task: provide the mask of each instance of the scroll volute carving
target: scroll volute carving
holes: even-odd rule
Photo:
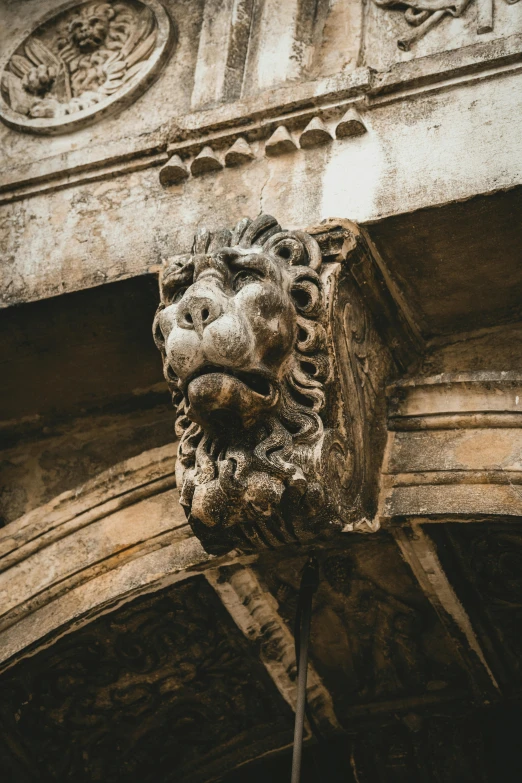
[[[163,274],[161,288],[162,299],[154,323],[155,340],[163,356],[165,377],[172,391],[177,416],[176,429],[180,440],[177,470],[181,501],[193,530],[210,553],[223,553],[237,546],[246,551],[310,540],[352,529],[374,529],[375,472],[370,452],[375,445],[382,455],[382,439],[371,434],[375,412],[375,368],[371,367],[376,338],[362,301],[342,259],[358,251],[355,235],[345,228],[324,226],[311,233],[283,230],[272,216],[262,215],[255,220],[242,219],[232,231],[198,232],[191,254],[173,259]],[[377,375],[384,376],[386,361],[377,360]]]

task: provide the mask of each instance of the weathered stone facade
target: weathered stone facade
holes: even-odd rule
[[[5,781],[227,781],[286,780],[296,698],[293,624],[301,568],[312,549],[320,562],[321,582],[314,604],[308,698],[327,751],[308,736],[306,780],[314,780],[314,758],[329,781],[468,783],[519,780],[522,766],[517,736],[522,724],[520,656],[522,472],[521,64],[522,3],[495,0],[392,2],[349,0],[72,0],[0,0],[0,259],[2,276],[0,426],[0,775]]]

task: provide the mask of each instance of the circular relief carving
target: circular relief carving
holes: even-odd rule
[[[0,117],[11,127],[37,133],[61,133],[93,122],[127,105],[151,84],[168,55],[172,36],[170,20],[163,6],[156,0],[120,0],[79,2],[75,0],[46,16],[30,31],[26,32],[21,43],[1,61]]]

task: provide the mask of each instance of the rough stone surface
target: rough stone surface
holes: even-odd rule
[[[78,3],[59,0],[0,0],[3,104],[33,127],[23,132],[0,120],[0,261],[3,311],[0,320],[0,504],[4,525],[0,530],[0,778],[17,783],[130,780],[287,782],[296,685],[292,631],[300,573],[309,551],[298,490],[322,488],[333,506],[342,494],[350,511],[333,537],[312,540],[322,570],[312,618],[308,704],[325,738],[328,782],[519,783],[522,776],[520,634],[521,407],[520,148],[522,2],[421,0],[395,4],[385,0],[160,0],[176,38],[174,46],[148,52],[153,31],[122,18],[117,41],[104,33],[107,17],[160,2],[136,0],[81,5],[83,23],[92,23],[81,65],[65,54],[70,80],[57,62],[58,38],[74,42],[72,27],[58,31],[56,23],[77,14]],[[266,247],[231,245],[242,264],[266,256],[280,276],[274,287],[242,279],[238,300],[257,287],[256,308],[227,309],[226,342],[180,340],[170,358],[204,358],[216,372],[186,379],[196,425],[204,429],[217,409],[231,417],[251,413],[254,392],[241,374],[263,360],[281,379],[298,378],[297,423],[282,432],[282,417],[265,420],[259,443],[244,426],[227,426],[223,443],[184,438],[178,461],[173,426],[184,418],[172,409],[150,328],[159,297],[157,274],[198,264],[216,276],[231,264],[217,252],[230,242],[223,228],[264,213],[274,214],[287,231],[281,248],[320,247],[322,273],[274,259]],[[209,554],[191,531],[177,497],[203,509],[208,490],[228,492],[219,514],[244,518],[278,508],[277,486],[287,493],[276,533],[282,520],[299,521],[300,539],[271,551],[250,540],[254,553]],[[335,401],[343,401],[342,447],[323,471],[300,427],[308,419],[333,432]],[[196,325],[203,335],[203,312],[233,298],[221,278],[219,295],[204,276],[187,278],[178,303],[166,298],[164,314],[200,297]],[[321,291],[321,313],[303,319],[304,295]],[[317,743],[305,748],[304,783],[315,773]],[[238,480],[265,457],[253,494]],[[283,133],[287,154],[267,155],[279,127]],[[361,117],[366,133],[342,136],[343,120],[348,129]],[[270,359],[265,350],[270,326],[280,342]],[[36,124],[61,126],[57,135],[34,134]],[[224,549],[239,543],[235,524]],[[218,241],[206,247],[202,226]],[[312,323],[316,345],[302,335]],[[194,233],[205,247],[191,252]],[[195,488],[186,481],[197,462]],[[90,96],[78,84],[90,78]],[[298,375],[287,371],[297,355]],[[177,381],[165,365],[172,392]]]
[[[515,188],[510,193],[500,192],[487,198],[477,197],[464,204],[455,203],[442,207],[420,210],[408,221],[396,215],[384,224],[368,227],[368,232],[376,247],[382,250],[383,260],[424,335],[428,339],[461,332],[469,332],[520,319],[522,296],[522,273],[519,250],[522,240],[522,234],[517,217],[522,207],[522,188]],[[498,252],[498,238],[502,236],[502,253]],[[478,226],[488,227],[485,231],[477,230]],[[511,362],[505,368],[516,369]],[[500,364],[490,369],[504,369]]]
[[[423,361],[422,370],[424,374],[431,375],[442,372],[477,371],[489,366],[496,370],[506,367],[516,372],[522,372],[522,353],[520,349],[522,338],[522,323],[518,322],[514,324],[509,324],[465,332],[461,332],[432,341]]]
[[[114,464],[151,448],[171,442],[173,437],[173,417],[168,402],[145,410],[134,409],[125,414],[90,415],[82,418],[65,418],[60,424],[44,425],[45,432],[34,426],[23,434],[19,431],[10,435],[11,446],[0,451],[1,479],[0,510],[1,523],[5,525],[67,490],[73,489]]]

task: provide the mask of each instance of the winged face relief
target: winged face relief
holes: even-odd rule
[[[16,47],[3,66],[1,76],[0,116],[10,125],[35,132],[61,132],[100,117],[118,108],[148,86],[168,54],[171,26],[166,12],[156,0],[125,0],[125,2],[87,2],[70,5],[40,22],[39,26]]]
[[[339,264],[324,264],[319,244],[313,236],[302,231],[284,231],[272,216],[262,215],[253,222],[245,218],[231,231],[199,232],[190,255],[176,257],[165,270],[162,280],[162,300],[155,319],[154,336],[164,360],[164,371],[177,411],[176,431],[180,439],[177,468],[180,499],[193,530],[209,552],[220,553],[237,546],[247,551],[309,540],[343,528],[348,522],[361,518],[360,495],[364,481],[354,460],[354,435],[351,417],[343,401],[344,395],[355,402],[358,393],[350,379],[341,380],[336,370],[329,305],[336,293]]]

